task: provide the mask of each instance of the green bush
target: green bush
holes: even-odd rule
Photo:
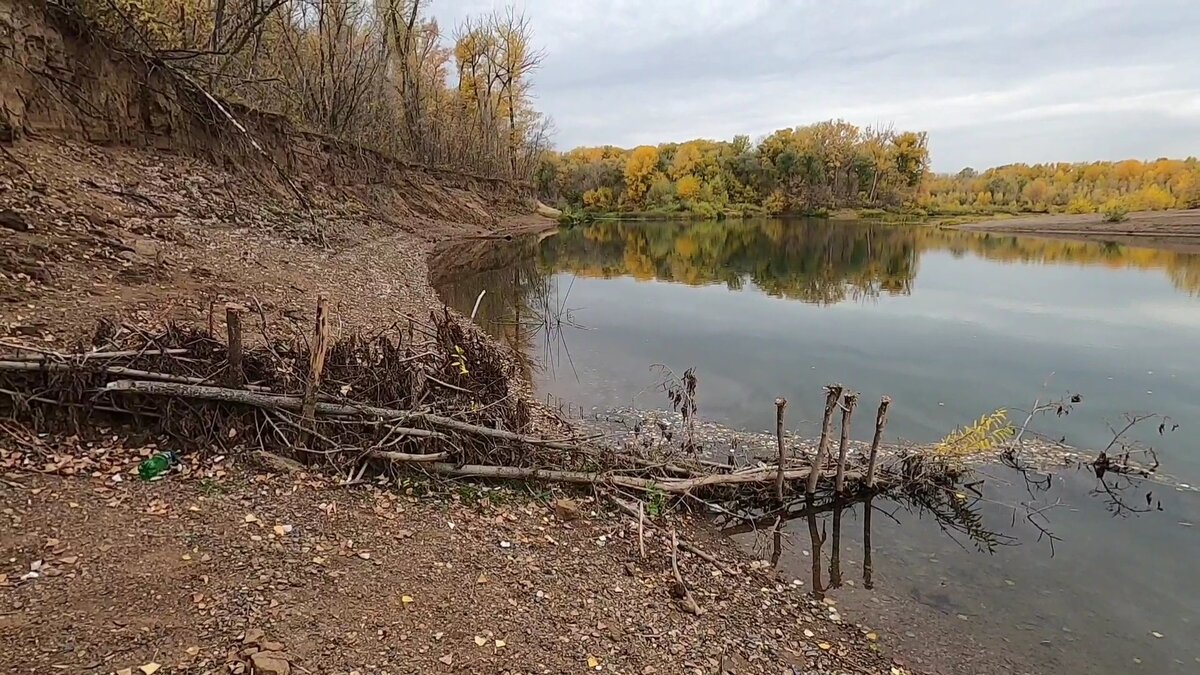
[[[690,211],[696,216],[700,218],[711,219],[717,218],[719,211],[715,206],[707,202],[694,202],[690,204]]]
[[[1118,203],[1110,203],[1103,208],[1102,213],[1104,222],[1115,223],[1125,222],[1128,218],[1129,209],[1124,204]]]

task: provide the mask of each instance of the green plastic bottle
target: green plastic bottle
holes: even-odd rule
[[[138,468],[138,472],[141,479],[147,481],[151,480],[161,475],[171,468],[178,460],[174,452],[161,452],[143,461]]]

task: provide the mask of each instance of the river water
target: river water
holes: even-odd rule
[[[446,302],[469,314],[483,289],[476,321],[525,355],[524,366],[538,393],[565,412],[666,407],[658,363],[677,373],[696,368],[700,416],[730,427],[755,431],[773,428],[775,396],[788,397],[790,429],[816,436],[824,383],[840,382],[859,392],[868,409],[885,393],[893,398],[887,437],[926,443],[1001,407],[1019,424],[1035,401],[1081,395],[1070,415],[1038,417],[1035,429],[1078,448],[1104,449],[1130,413],[1156,414],[1121,438],[1154,447],[1167,479],[1102,482],[1085,470],[1062,468],[1037,485],[1001,466],[987,468],[978,513],[995,538],[990,546],[952,532],[920,513],[885,504],[855,505],[838,513],[787,523],[779,540],[753,532],[734,535],[748,548],[761,551],[806,590],[829,597],[837,611],[878,631],[883,649],[894,648],[916,668],[947,673],[1200,673],[1200,497],[1200,456],[1194,432],[1200,401],[1200,256],[1114,245],[817,220],[682,223],[597,223],[495,247],[466,274],[450,252],[433,279]],[[1025,516],[1044,507],[1039,523],[1056,535],[1053,541]],[[872,424],[860,420],[854,437],[868,439]],[[862,569],[869,540],[872,572]]]

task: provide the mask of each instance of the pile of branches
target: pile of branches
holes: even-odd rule
[[[342,463],[366,456],[409,455],[424,462],[452,457],[456,462],[523,463],[554,459],[537,455],[537,446],[514,442],[530,424],[530,408],[520,390],[515,368],[477,332],[454,321],[447,312],[430,314],[427,321],[416,319],[375,335],[352,334],[332,341],[326,328],[290,340],[269,338],[264,324],[261,341],[241,334],[241,313],[231,308],[225,341],[200,329],[174,325],[152,332],[127,324],[103,321],[90,341],[67,353],[6,341],[0,349],[0,415],[16,419],[38,433],[92,435],[97,427],[123,428],[131,434],[167,438],[180,450],[225,453],[259,448],[310,463]]]
[[[777,456],[743,465],[718,462],[689,446],[684,453],[663,457],[619,449],[569,434],[549,438],[535,432],[532,411],[516,366],[478,330],[453,318],[447,310],[394,326],[384,333],[330,338],[327,307],[319,301],[314,329],[289,339],[271,339],[263,314],[258,337],[242,334],[243,308],[228,306],[224,340],[215,331],[175,326],[152,332],[127,324],[103,322],[89,343],[68,354],[5,342],[11,353],[0,352],[0,412],[39,433],[96,436],[96,429],[117,429],[179,451],[229,454],[262,450],[361,478],[369,468],[380,475],[400,467],[444,475],[593,485],[636,495],[694,499],[760,513],[765,504],[783,507],[801,493],[810,501],[908,489],[952,491],[961,476],[952,466],[921,455],[878,453],[889,401],[881,401],[870,451],[851,452],[848,429],[857,398],[839,386],[826,387],[826,405],[820,441],[813,453],[784,449],[783,399],[777,402],[780,434]],[[837,417],[841,422],[840,440],[833,432]]]

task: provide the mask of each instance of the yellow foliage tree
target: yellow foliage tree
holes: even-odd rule
[[[639,206],[644,205],[644,200],[653,178],[659,159],[659,151],[653,146],[641,146],[633,150],[626,162],[624,168],[625,190],[625,201],[632,205]]]
[[[701,191],[701,183],[695,176],[685,175],[678,179],[676,186],[676,193],[680,199],[688,201],[696,199],[699,195]]]
[[[609,209],[613,206],[614,195],[611,189],[606,186],[586,191],[583,195],[583,203],[586,208]]]

